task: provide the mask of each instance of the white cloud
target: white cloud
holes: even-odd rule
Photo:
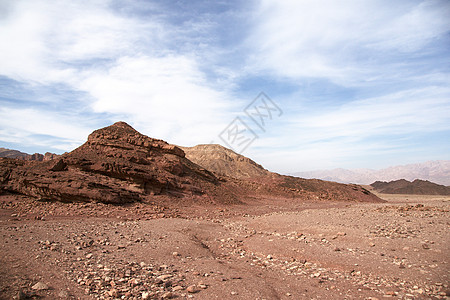
[[[368,142],[373,137],[405,137],[419,133],[449,130],[449,77],[441,62],[442,54],[435,55],[434,50],[442,51],[442,43],[447,41],[449,5],[442,1],[399,1],[394,5],[387,1],[292,1],[265,0],[258,2],[255,10],[233,8],[227,12],[252,13],[252,18],[234,18],[249,26],[237,34],[226,26],[231,16],[223,15],[218,19],[215,10],[167,11],[173,7],[150,1],[122,5],[110,0],[74,1],[17,0],[0,4],[0,50],[0,75],[20,82],[25,89],[32,90],[35,95],[17,98],[17,105],[11,104],[15,87],[8,89],[5,103],[0,111],[0,140],[52,146],[67,150],[86,139],[88,133],[100,123],[104,125],[119,119],[126,121],[145,134],[183,145],[190,145],[220,140],[216,137],[251,99],[236,99],[235,95],[247,94],[249,90],[262,89],[277,101],[285,112],[245,153],[272,169],[298,171],[298,166],[323,163],[323,167],[365,153],[393,153],[401,150],[402,144],[379,140]],[[312,77],[315,102],[309,100],[307,108],[302,85]],[[347,100],[340,94],[315,92],[322,87],[339,90],[352,98]],[[246,33],[250,33],[244,45],[238,43]],[[66,108],[64,96],[68,93],[72,96]],[[326,106],[324,102],[331,103],[333,108]]]
[[[291,112],[291,107],[284,107],[285,113],[280,119],[280,124],[272,124],[269,129],[270,134],[260,134],[260,138],[244,153],[257,161],[267,168],[281,172],[294,172],[300,170],[327,169],[345,166],[350,167],[376,167],[381,157],[396,157],[400,156],[399,161],[406,159],[413,152],[427,153],[426,148],[431,146],[424,144],[416,144],[427,134],[432,134],[448,132],[450,128],[449,118],[450,114],[449,88],[439,87],[429,87],[403,91],[384,95],[379,97],[362,99],[351,101],[344,101],[340,104],[335,103],[332,107],[317,103],[307,102],[314,107],[305,106],[297,111]]]
[[[421,89],[408,90],[376,97],[343,103],[339,108],[331,110],[326,108],[294,122],[294,127],[302,129],[312,140],[345,137],[355,137],[361,139],[378,136],[389,136],[393,135],[450,130],[449,116],[450,112],[450,102],[448,98],[450,94],[450,89],[446,88],[430,87]]]
[[[267,0],[261,2],[260,8],[255,15],[256,24],[249,42],[255,53],[253,63],[256,69],[270,70],[279,76],[294,78],[309,77],[317,77],[326,78],[338,84],[351,85],[381,76],[390,76],[399,72],[393,69],[402,61],[391,62],[391,57],[404,55],[408,52],[421,50],[430,42],[437,38],[444,36],[450,26],[449,16],[450,6],[446,1],[426,1],[421,3],[416,1],[391,3],[383,1],[336,1],[330,0],[316,1],[298,0],[284,1]]]
[[[105,72],[89,74],[80,82],[80,89],[87,91],[94,97],[93,109],[97,112],[107,112],[125,116],[131,118],[135,124],[150,134],[162,138],[171,137],[171,141],[182,144],[207,143],[218,134],[231,119],[229,111],[233,108],[226,93],[208,87],[208,82],[203,73],[199,71],[196,61],[185,56],[169,56],[158,58],[142,56],[138,57],[122,57],[115,65]]]
[[[72,150],[86,140],[88,135],[92,129],[86,127],[81,124],[77,123],[75,119],[65,115],[49,111],[45,111],[32,108],[26,109],[18,109],[6,107],[0,107],[0,128],[4,128],[0,132],[0,140],[7,142],[20,144],[30,146],[39,146],[51,148],[62,151],[67,151]],[[54,144],[55,138],[60,139],[59,144]],[[44,134],[48,136],[52,136],[52,138],[45,137]]]
[[[11,5],[0,27],[0,37],[9,43],[0,43],[1,75],[29,84],[50,86],[61,83],[77,92],[84,92],[88,94],[78,103],[85,108],[85,99],[90,97],[92,101],[88,107],[95,113],[105,113],[109,116],[125,119],[150,135],[153,134],[173,142],[191,144],[195,142],[207,143],[217,135],[232,117],[228,114],[234,107],[226,102],[230,101],[226,88],[212,85],[200,69],[202,60],[198,53],[177,53],[177,48],[171,48],[175,42],[180,46],[201,28],[207,30],[207,24],[189,22],[194,28],[178,28],[166,22],[156,13],[143,17],[121,15],[110,7],[112,1],[64,1],[52,2],[37,0],[32,2],[20,1]],[[45,126],[38,126],[34,129],[50,135],[56,134]],[[24,131],[30,130],[25,124],[21,124]],[[215,54],[209,52],[209,59]],[[200,36],[196,42],[202,43]]]

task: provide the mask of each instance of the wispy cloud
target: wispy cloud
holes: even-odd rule
[[[330,0],[320,1],[262,1],[255,18],[257,24],[249,42],[254,48],[254,65],[261,69],[274,72],[276,75],[295,78],[314,77],[326,78],[339,84],[348,85],[358,85],[382,78],[396,76],[400,72],[408,71],[411,62],[405,65],[405,59],[414,59],[433,50],[433,43],[448,43],[446,34],[450,25],[448,18],[450,11],[450,4],[445,1],[401,1],[393,5],[386,1],[351,1],[339,2]]]
[[[34,85],[64,85],[76,92],[85,93],[79,103],[80,108],[88,106],[93,113],[105,113],[113,120],[124,119],[148,133],[161,138],[170,138],[172,142],[188,144],[209,142],[225,126],[229,116],[224,116],[228,111],[237,109],[228,95],[227,87],[218,86],[217,81],[208,79],[204,72],[205,66],[198,55],[199,47],[195,48],[190,44],[194,42],[208,46],[209,36],[201,36],[212,26],[210,21],[202,19],[188,21],[189,27],[175,25],[167,21],[167,17],[157,3],[148,7],[150,15],[139,15],[138,7],[128,7],[126,14],[114,9],[110,1],[79,2],[63,1],[52,3],[45,1],[19,1],[13,5],[8,4],[8,12],[0,31],[0,36],[11,41],[0,45],[2,67],[0,74],[14,80]],[[50,134],[59,137],[72,131],[63,130],[64,126],[52,126],[61,130]],[[3,108],[11,115],[18,114],[18,110]],[[51,111],[40,110],[33,112],[47,114]],[[29,118],[30,123],[37,118]],[[35,128],[46,130],[41,126]]]

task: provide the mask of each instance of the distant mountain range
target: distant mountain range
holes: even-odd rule
[[[388,182],[377,181],[371,184],[371,185],[377,192],[389,194],[404,194],[427,195],[450,195],[450,187],[433,183],[428,181],[417,179],[412,182],[403,179],[394,181]]]
[[[321,170],[305,172],[299,172],[293,173],[290,175],[311,179],[313,178],[343,183],[370,184],[376,181],[390,181],[404,179],[411,181],[418,179],[427,180],[441,185],[450,186],[450,160],[439,160],[437,161],[429,161],[422,163],[403,165],[394,166],[379,170],[365,169],[352,169],[354,170],[345,169]]]
[[[48,153],[43,154],[37,153],[33,154],[29,154],[15,150],[8,149],[4,148],[0,148],[0,157],[19,159],[31,161],[46,161],[54,159],[58,157],[59,157],[59,155],[52,153],[46,152]]]

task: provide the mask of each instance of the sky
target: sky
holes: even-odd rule
[[[86,1],[0,0],[0,147],[15,149],[29,153],[64,153],[82,145],[93,130],[110,125],[117,121],[125,121],[143,134],[182,146],[211,143],[221,144],[255,160],[269,170],[285,174],[293,172],[338,168],[382,168],[393,165],[450,159],[450,1],[382,0],[350,0],[172,1],[137,0],[133,1],[95,0]]]

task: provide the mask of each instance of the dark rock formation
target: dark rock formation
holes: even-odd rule
[[[388,182],[380,181],[376,181],[370,185],[377,191],[381,193],[394,194],[406,194],[429,195],[450,195],[450,187],[442,185],[437,184],[429,181],[417,179],[411,182],[404,179],[393,181]]]

